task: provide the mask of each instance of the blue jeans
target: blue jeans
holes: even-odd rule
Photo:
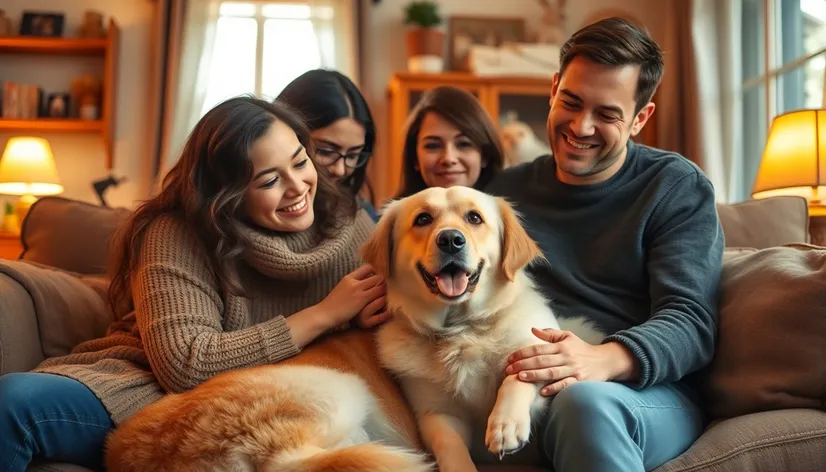
[[[76,380],[56,375],[37,373],[11,373],[0,377],[0,472],[24,472],[33,458],[43,458],[51,461],[71,463],[94,469],[102,469],[103,448],[107,434],[114,428],[114,424],[101,402],[86,386]]]
[[[682,385],[667,384],[636,390],[619,383],[609,382],[578,382],[564,389],[552,400],[548,418],[539,433],[540,447],[544,462],[553,466],[556,472],[598,472],[650,471],[684,452],[702,434],[705,421],[694,394]]]

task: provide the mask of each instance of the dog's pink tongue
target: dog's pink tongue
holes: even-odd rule
[[[464,293],[467,288],[469,279],[469,275],[465,273],[450,275],[445,274],[437,276],[437,284],[442,294],[448,297],[455,297]]]

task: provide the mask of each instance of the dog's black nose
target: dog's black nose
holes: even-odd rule
[[[444,230],[439,233],[437,237],[437,245],[441,251],[450,254],[456,254],[465,246],[466,242],[464,235],[460,231],[451,229],[452,230]]]

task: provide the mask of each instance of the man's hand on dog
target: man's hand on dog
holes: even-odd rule
[[[611,342],[599,345],[589,344],[570,332],[553,329],[544,329],[532,328],[533,334],[544,342],[525,347],[511,354],[508,359],[507,374],[516,374],[521,381],[548,383],[540,392],[542,396],[552,396],[574,383],[580,381],[616,381],[631,380],[637,376],[637,361],[628,349],[619,343]]]

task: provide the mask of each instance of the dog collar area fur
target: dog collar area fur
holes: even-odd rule
[[[426,337],[433,343],[438,343],[441,341],[449,341],[461,335],[479,335],[488,331],[493,328],[493,323],[485,321],[477,321],[474,323],[470,323],[467,316],[461,313],[461,305],[450,307],[446,320],[446,324],[441,328],[433,328],[424,324],[417,324],[414,326],[406,316],[404,326],[412,332],[418,335]],[[394,318],[404,313],[394,312],[393,315]]]

